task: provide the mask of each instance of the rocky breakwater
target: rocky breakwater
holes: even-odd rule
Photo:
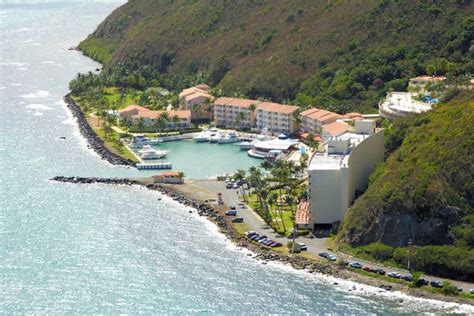
[[[80,108],[75,102],[69,93],[63,98],[72,114],[76,119],[78,124],[80,133],[87,141],[87,146],[93,150],[104,160],[114,165],[136,166],[132,160],[126,159],[110,151],[105,145],[103,141],[95,132],[91,127],[87,120],[85,115]]]

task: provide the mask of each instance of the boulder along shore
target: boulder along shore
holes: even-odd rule
[[[225,217],[223,212],[218,210],[212,205],[198,201],[191,197],[178,192],[167,185],[157,184],[148,184],[139,180],[123,178],[74,177],[57,176],[49,180],[58,182],[80,184],[96,184],[119,185],[133,186],[134,185],[144,187],[149,190],[156,191],[171,198],[175,201],[183,205],[193,208],[196,213],[200,216],[205,217],[219,227],[220,232],[223,234],[237,246],[247,249],[254,253],[253,258],[258,260],[265,264],[271,261],[278,262],[289,265],[297,270],[304,270],[309,273],[319,273],[354,282],[379,288],[379,293],[390,291],[398,291],[408,295],[420,298],[437,300],[462,304],[474,305],[471,300],[463,298],[443,295],[438,293],[433,293],[410,287],[404,284],[387,282],[387,281],[371,277],[348,270],[345,266],[314,260],[291,254],[285,254],[253,243],[236,231]],[[363,291],[362,287],[357,288],[356,284],[353,287],[347,290],[352,292]],[[332,283],[338,285],[337,280]],[[398,300],[403,303],[403,298]]]
[[[80,133],[87,141],[87,147],[93,150],[104,160],[114,165],[135,166],[134,162],[128,159],[126,159],[110,151],[105,145],[103,141],[95,132],[90,125],[81,109],[72,98],[70,94],[68,94],[63,98],[68,108],[77,121]]]

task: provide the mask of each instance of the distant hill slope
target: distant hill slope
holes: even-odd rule
[[[389,156],[385,164],[372,175],[369,188],[355,203],[348,212],[339,231],[338,240],[354,246],[366,245],[373,242],[380,242],[395,247],[405,247],[410,239],[417,245],[437,245],[452,244],[470,249],[474,249],[474,92],[465,92],[445,105],[441,105],[430,113],[398,121],[389,133],[392,139],[401,139],[400,135],[406,134],[400,147]],[[471,256],[471,272],[474,278],[474,258]]]
[[[313,1],[309,0],[245,0],[239,1],[217,0],[131,0],[126,4],[114,11],[80,47],[85,53],[111,67],[120,63],[132,65],[150,65],[162,72],[180,74],[207,73],[211,84],[217,84],[227,93],[239,92],[251,97],[264,97],[279,101],[290,98],[303,104],[313,104],[341,112],[351,109],[362,110],[373,108],[388,88],[403,89],[409,76],[426,73],[457,73],[474,72],[473,53],[474,5],[472,0],[423,1],[403,0],[399,1],[377,0],[356,1],[342,0]]]

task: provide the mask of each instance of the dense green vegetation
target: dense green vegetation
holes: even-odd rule
[[[397,120],[387,131],[387,161],[377,169],[371,177],[369,188],[354,204],[345,217],[337,239],[352,246],[364,246],[378,241],[388,246],[378,244],[366,246],[360,250],[378,260],[392,260],[403,265],[407,259],[406,247],[410,239],[414,242],[412,257],[413,267],[419,270],[440,275],[474,280],[474,158],[474,92],[462,92],[448,103],[439,106],[429,113]]]
[[[474,3],[469,0],[428,1],[388,0],[353,1],[345,0],[312,1],[306,0],[285,0],[276,2],[270,0],[214,1],[161,0],[157,1],[135,0],[127,3],[112,13],[80,47],[86,54],[106,64],[106,69],[121,68],[122,77],[135,77],[133,85],[150,87],[153,80],[159,80],[162,87],[175,89],[185,78],[199,76],[212,85],[216,85],[227,94],[242,94],[253,98],[260,97],[281,101],[289,100],[304,105],[311,104],[341,112],[349,110],[371,111],[388,89],[405,89],[409,77],[422,74],[442,74],[455,75],[474,71],[472,38],[474,31]],[[138,71],[149,82],[139,81]]]

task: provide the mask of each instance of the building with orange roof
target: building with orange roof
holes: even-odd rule
[[[323,125],[322,124],[321,133],[324,139],[327,139],[331,137],[336,137],[341,135],[347,132],[352,131],[355,129],[350,125],[346,123],[336,121],[331,123]]]
[[[258,105],[257,109],[256,120],[257,127],[261,130],[266,130],[270,132],[278,134],[280,133],[289,134],[296,131],[298,127],[295,121],[293,114],[298,108],[297,106],[287,105],[269,102],[263,102]]]
[[[447,78],[443,76],[417,76],[419,77],[411,78],[409,81],[409,86],[408,86],[410,91],[414,91],[418,92],[423,93],[427,84],[432,83],[445,81]]]
[[[212,119],[212,102],[214,98],[209,92],[210,87],[205,84],[201,84],[194,87],[188,88],[183,90],[179,95],[183,108],[187,110],[191,111],[191,117],[192,121],[205,120]]]
[[[159,183],[176,184],[180,184],[184,183],[184,173],[179,171],[165,171],[160,174],[152,176],[153,183]]]
[[[301,123],[300,130],[304,132],[309,132],[315,134],[321,134],[322,130],[321,130],[323,125],[332,123],[343,117],[335,113],[322,109],[315,108],[311,108],[307,110],[300,113]]]
[[[191,126],[191,111],[187,110],[181,110],[159,111],[155,111],[147,109],[143,111],[138,111],[133,115],[127,115],[128,118],[132,120],[135,124],[141,119],[146,128],[152,128],[156,120],[166,112],[167,113],[168,121],[166,128],[173,129],[189,129]]]
[[[251,128],[255,126],[256,118],[255,111],[261,101],[256,100],[244,99],[225,97],[221,97],[214,101],[214,118],[215,122],[218,127],[239,128]]]
[[[147,108],[142,106],[136,105],[130,105],[125,108],[118,111],[119,117],[119,118],[123,118],[127,117],[130,118],[134,115],[136,115],[140,112],[142,112],[151,111]]]

